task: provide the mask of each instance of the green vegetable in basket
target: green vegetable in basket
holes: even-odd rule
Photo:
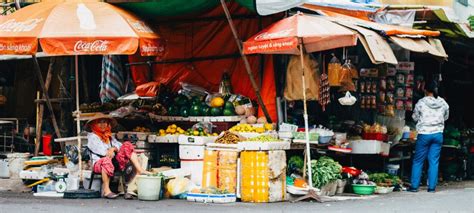
[[[293,156],[289,159],[288,164],[288,174],[297,173],[301,173],[305,165],[304,166],[304,161],[302,157],[300,156]]]
[[[318,160],[312,160],[311,163],[312,171],[313,183],[313,187],[318,188],[320,188],[329,183],[336,180],[341,178],[341,176],[342,166],[337,162],[332,159],[332,158],[323,156],[325,157],[322,157]]]
[[[393,186],[402,183],[400,178],[397,176],[391,175],[387,173],[374,173],[369,175],[369,180],[373,181],[374,182],[379,186]]]

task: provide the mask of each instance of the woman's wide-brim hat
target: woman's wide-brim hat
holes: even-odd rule
[[[116,126],[117,125],[117,121],[112,117],[109,115],[101,113],[96,113],[96,114],[92,116],[87,118],[88,120],[86,124],[85,123],[86,127],[90,127],[90,126],[93,122],[101,119],[105,119],[108,120],[108,121],[112,127]]]

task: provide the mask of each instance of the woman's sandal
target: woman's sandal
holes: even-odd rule
[[[106,196],[105,194],[101,196],[104,198],[109,199],[115,199],[119,196],[118,195],[112,192],[108,193]]]

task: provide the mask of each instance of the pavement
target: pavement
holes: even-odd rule
[[[428,193],[425,188],[421,188],[420,192],[416,193],[406,192],[394,192],[390,194],[383,195],[361,196],[340,196],[336,197],[339,201],[319,203],[309,202],[289,203],[291,202],[267,203],[259,204],[238,202],[229,204],[209,204],[188,202],[183,200],[169,200],[151,201],[125,200],[120,197],[115,200],[98,199],[84,200],[71,200],[59,198],[44,198],[34,197],[32,193],[0,192],[0,213],[6,213],[19,212],[23,213],[32,212],[36,213],[41,212],[55,212],[66,213],[73,212],[90,213],[95,212],[99,213],[136,212],[190,212],[194,213],[203,212],[270,212],[274,213],[287,212],[378,212],[474,212],[474,181],[466,181],[440,185],[435,193]]]

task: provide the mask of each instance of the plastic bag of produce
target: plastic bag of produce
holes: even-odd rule
[[[168,191],[172,197],[177,197],[182,194],[186,193],[194,189],[195,188],[197,188],[195,184],[187,178],[180,177],[176,177],[178,178],[172,179],[168,182],[166,186]]]
[[[138,96],[143,97],[156,97],[158,94],[160,89],[160,85],[162,85],[158,82],[150,82],[148,83],[147,83],[137,86],[136,91],[135,91]]]
[[[136,111],[136,108],[130,105],[129,106],[121,107],[109,113],[111,114],[108,114],[112,117],[116,117],[121,118],[125,117],[129,115],[135,111]]]
[[[214,127],[216,126],[214,125],[210,122],[200,122],[195,124],[192,127],[193,130],[199,130],[197,131],[201,130],[207,133],[212,133],[213,126]]]
[[[328,65],[328,77],[329,85],[332,86],[341,86],[341,76],[342,66],[338,58],[333,54],[332,56],[333,56]]]
[[[353,97],[349,91],[347,91],[344,97],[338,99],[339,103],[342,105],[346,106],[350,106],[354,104],[357,100],[354,96]]]
[[[179,92],[179,94],[181,94],[185,95],[190,98],[195,96],[204,98],[205,97],[209,94],[204,88],[194,85],[187,83],[182,82],[180,83],[182,88]]]

